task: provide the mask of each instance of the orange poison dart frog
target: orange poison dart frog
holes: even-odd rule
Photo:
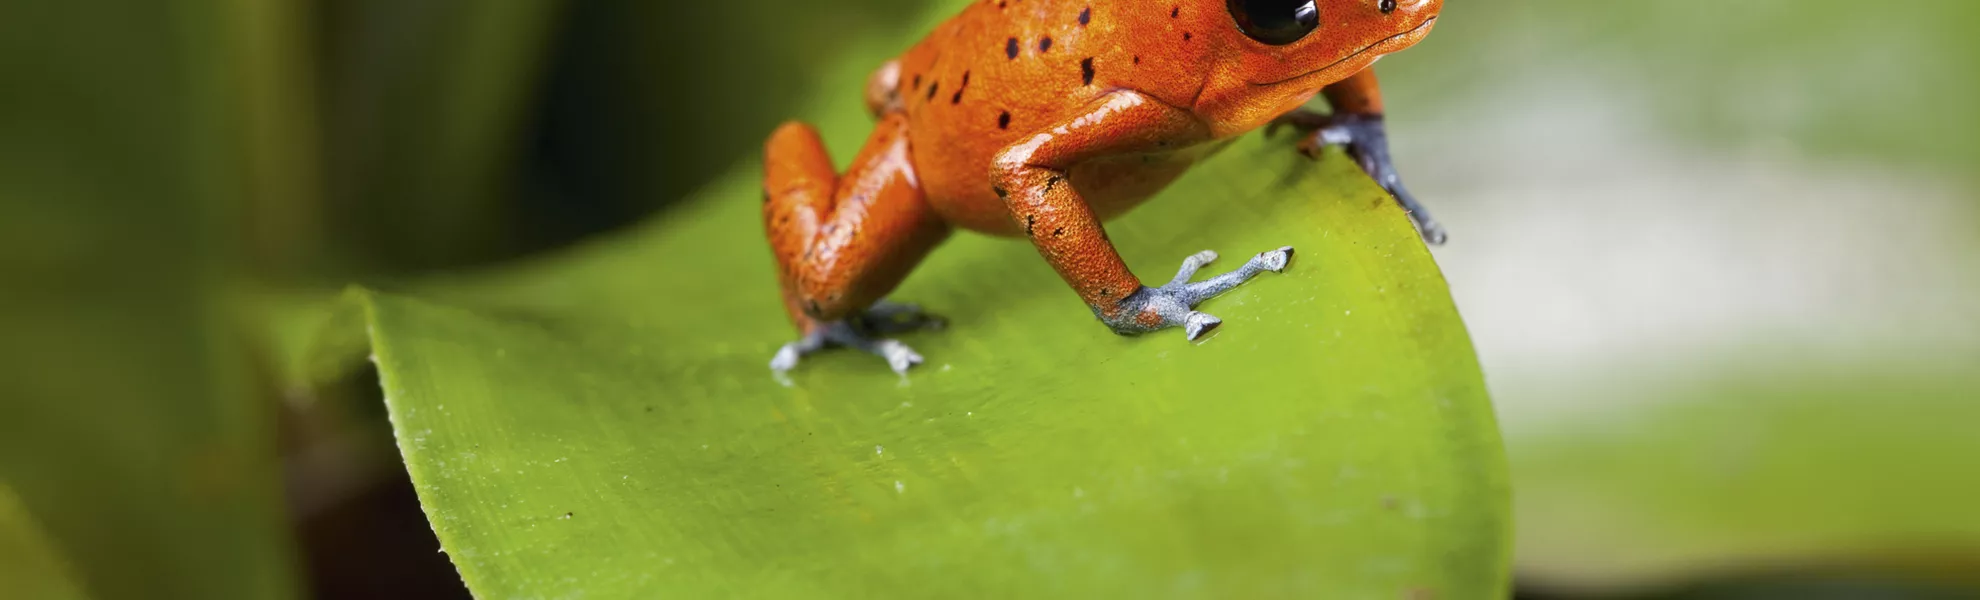
[[[1294,249],[1287,246],[1257,254],[1235,271],[1192,283],[1193,273],[1217,257],[1209,250],[1187,257],[1173,280],[1152,288],[1128,270],[1103,229],[1102,221],[1121,215],[1242,134],[1271,125],[1290,125],[1307,132],[1298,148],[1311,156],[1323,145],[1340,145],[1402,205],[1428,243],[1442,243],[1445,234],[1405,189],[1389,158],[1377,80],[1370,67],[1379,57],[1414,45],[1432,30],[1443,0],[978,0],[870,77],[865,102],[879,123],[845,172],[837,171],[815,129],[797,122],[783,125],[766,141],[763,220],[780,270],[783,300],[801,338],[780,348],[770,366],[779,373],[828,346],[849,347],[881,356],[899,373],[923,360],[904,344],[880,336],[939,323],[914,307],[881,300],[955,228],[1027,239],[1107,327],[1124,335],[1180,326],[1195,341],[1221,322],[1193,307],[1263,272],[1286,269]],[[1307,112],[1301,106],[1323,94],[1333,109],[1330,114]]]

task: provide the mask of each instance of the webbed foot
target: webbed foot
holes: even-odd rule
[[[1197,271],[1217,258],[1217,252],[1206,250],[1186,258],[1173,281],[1159,287],[1143,287],[1121,300],[1113,318],[1101,315],[1101,320],[1118,333],[1129,335],[1149,332],[1169,327],[1183,327],[1189,340],[1198,340],[1221,324],[1221,320],[1214,316],[1193,310],[1200,303],[1236,287],[1263,272],[1282,272],[1289,264],[1295,249],[1287,246],[1255,255],[1239,269],[1199,282],[1188,281]]]
[[[941,329],[946,323],[938,317],[924,313],[917,305],[881,301],[858,315],[842,320],[820,324],[802,337],[781,347],[768,364],[778,374],[790,371],[798,365],[802,358],[830,348],[845,347],[862,351],[884,358],[895,373],[905,374],[908,369],[923,362],[923,358],[911,348],[899,341],[879,336],[911,331]]]
[[[1357,114],[1325,114],[1302,109],[1277,118],[1267,129],[1268,136],[1281,127],[1290,126],[1306,133],[1298,145],[1299,152],[1316,159],[1325,146],[1342,146],[1367,174],[1393,196],[1410,217],[1423,239],[1431,245],[1442,245],[1448,240],[1447,232],[1405,187],[1390,155],[1383,118],[1379,115]]]

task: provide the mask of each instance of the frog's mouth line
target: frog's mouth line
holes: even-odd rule
[[[1432,25],[1439,17],[1433,16],[1420,24],[1409,30],[1385,38],[1367,46],[1322,68],[1279,80],[1267,82],[1249,82],[1254,86],[1271,86],[1285,83],[1314,75],[1326,71],[1385,45],[1400,39],[1420,34]]]

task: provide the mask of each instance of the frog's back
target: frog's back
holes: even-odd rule
[[[1113,90],[1175,87],[1143,84],[1139,79],[1161,75],[1151,69],[1195,66],[1177,64],[1191,57],[1159,42],[1137,52],[1134,35],[1148,27],[1145,15],[1118,14],[1126,10],[1154,10],[1138,3],[1109,3],[1086,0],[979,0],[940,26],[900,58],[900,107],[909,117],[910,141],[918,174],[931,203],[951,224],[1000,235],[1019,233],[986,179],[995,154],[1009,145],[1087,109],[1089,103]],[[1157,190],[1189,164],[1173,156],[1154,160],[1137,159],[1134,167],[1096,165],[1096,174],[1074,173],[1073,179],[1096,211],[1110,217]],[[1161,99],[1188,103],[1189,97]]]

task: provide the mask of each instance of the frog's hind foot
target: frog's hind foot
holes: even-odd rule
[[[1301,109],[1275,119],[1267,129],[1267,135],[1273,135],[1279,128],[1289,126],[1304,133],[1297,147],[1300,152],[1312,158],[1317,158],[1325,146],[1343,146],[1347,152],[1369,176],[1391,194],[1407,213],[1424,240],[1431,245],[1443,245],[1449,235],[1404,185],[1391,159],[1383,118],[1379,115],[1352,113],[1325,114]]]
[[[897,303],[883,300],[876,303],[852,319],[858,327],[867,329],[880,334],[892,334],[924,330],[940,330],[946,327],[946,322],[942,317],[924,312],[920,306],[912,303]]]
[[[923,358],[905,343],[879,336],[922,330],[940,330],[946,322],[937,316],[927,314],[914,304],[900,304],[882,301],[858,315],[842,320],[819,324],[808,333],[780,348],[768,365],[775,372],[781,374],[794,369],[804,357],[832,348],[843,347],[862,351],[885,359],[894,372],[905,375],[908,369],[923,362]]]

